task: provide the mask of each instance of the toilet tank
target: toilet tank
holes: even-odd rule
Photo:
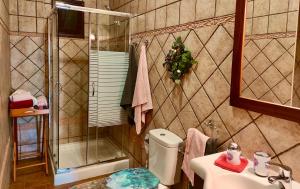
[[[150,130],[149,135],[149,169],[155,176],[159,178],[161,184],[169,186],[175,184],[175,177],[177,161],[179,143],[180,144],[184,141],[175,134],[167,130],[163,129],[153,129],[155,130]]]

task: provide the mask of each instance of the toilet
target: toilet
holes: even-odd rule
[[[171,186],[177,183],[179,180],[175,178],[177,162],[178,150],[179,145],[184,141],[175,134],[167,130],[163,129],[154,129],[149,131],[149,169],[142,168],[138,168],[126,169],[113,174],[107,179],[107,187],[114,189],[137,189],[135,188],[144,189],[167,189]]]

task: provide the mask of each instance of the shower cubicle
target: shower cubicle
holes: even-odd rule
[[[125,113],[120,107],[120,101],[127,73],[129,59],[128,53],[130,30],[129,19],[131,14],[112,11],[82,7],[57,2],[51,14],[48,18],[48,52],[50,113],[49,126],[49,143],[53,166],[56,174],[67,172],[93,165],[105,164],[125,160],[127,156],[124,150],[124,138],[122,138],[122,133],[127,120]],[[82,23],[84,33],[83,37],[63,35],[60,30],[61,22],[60,16],[65,16],[65,20],[68,19],[68,15],[72,18],[72,15],[82,15],[84,19]],[[73,24],[71,19],[66,24]],[[62,13],[58,12],[63,9]]]

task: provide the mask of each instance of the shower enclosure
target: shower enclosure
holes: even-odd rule
[[[128,67],[129,23],[130,14],[106,10],[95,9],[64,4],[65,3],[56,3],[51,15],[48,18],[48,46],[49,80],[50,117],[49,122],[49,141],[51,155],[54,168],[56,174],[92,165],[119,161],[128,158],[124,149],[124,139],[122,134],[126,121],[126,117],[123,111],[119,106]],[[59,34],[59,10],[73,11],[73,13],[81,12],[84,16],[84,24],[80,27],[84,27],[84,37],[80,38],[74,38]]]

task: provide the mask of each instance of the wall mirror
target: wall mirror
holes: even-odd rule
[[[299,6],[300,0],[236,0],[235,30],[232,71],[231,94],[230,102],[232,106],[238,107],[265,114],[294,121],[300,122],[300,38],[299,31],[300,25],[299,18]]]

